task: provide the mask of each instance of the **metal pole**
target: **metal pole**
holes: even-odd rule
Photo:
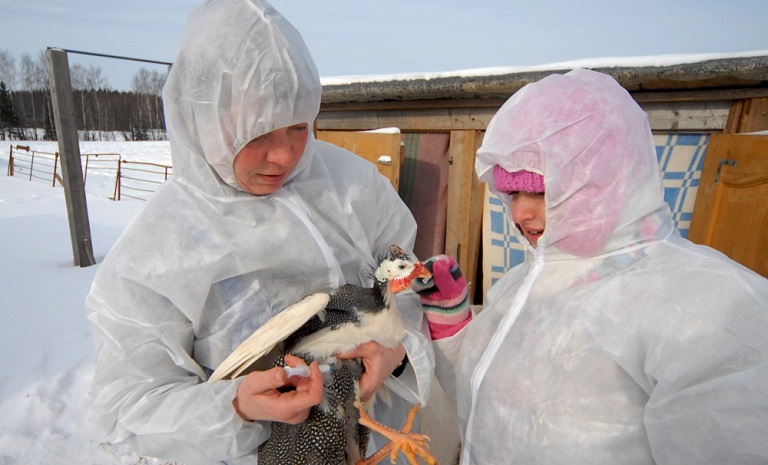
[[[57,130],[59,151],[62,161],[61,165],[64,182],[63,182],[69,222],[74,261],[75,266],[85,267],[95,264],[92,247],[90,229],[76,126],[70,74],[67,55],[66,51],[48,48],[46,52],[46,60],[50,79],[54,118]]]

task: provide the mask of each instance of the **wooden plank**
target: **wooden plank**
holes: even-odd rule
[[[485,130],[488,124],[498,108],[493,107],[469,108],[410,110],[375,110],[325,111],[320,113],[316,122],[316,127],[321,130],[338,130],[353,131],[368,130],[386,127],[399,127],[402,131],[413,132],[441,132],[459,130]],[[658,131],[686,131],[721,132],[726,125],[730,108],[730,101],[723,101],[644,103],[640,105],[648,114],[652,129]]]
[[[455,130],[484,130],[497,109],[497,107],[469,109],[465,108],[445,109],[410,110],[382,110],[324,111],[319,114],[316,124],[318,130],[340,130],[353,131],[368,130],[387,127],[397,127],[406,132],[443,132]]]
[[[378,132],[330,131],[317,130],[316,138],[344,148],[366,159],[375,165],[380,173],[389,179],[395,189],[399,189],[400,172],[402,159],[401,154],[401,135],[399,130]],[[382,155],[389,158],[389,163],[382,159]]]
[[[476,132],[475,146],[472,152],[472,179],[471,198],[470,202],[471,208],[469,216],[469,253],[467,269],[468,281],[472,283],[469,290],[470,294],[470,303],[478,304],[483,302],[483,285],[482,280],[478,280],[478,268],[482,266],[480,253],[482,236],[483,222],[483,215],[485,203],[485,192],[484,183],[481,183],[477,177],[474,170],[475,158],[476,153],[481,144],[485,134],[484,132]],[[481,292],[479,299],[472,300],[478,290]]]
[[[62,161],[61,166],[64,180],[63,184],[69,221],[71,239],[75,266],[85,267],[96,264],[93,254],[90,229],[80,155],[68,61],[66,51],[49,48],[46,52],[46,59],[51,89],[55,122],[57,130],[58,146]]]
[[[470,284],[470,296],[474,295],[474,288],[478,284],[474,282],[477,272],[480,237],[482,222],[483,195],[481,185],[474,172],[475,153],[481,140],[479,131],[451,131],[449,146],[448,198],[445,254],[455,257]]]
[[[508,99],[504,98],[482,98],[484,99],[460,98],[462,99],[412,100],[357,102],[339,102],[321,103],[321,112],[332,111],[352,111],[415,110],[421,111],[428,109],[485,108],[498,108]]]
[[[638,103],[663,102],[679,102],[728,101],[739,99],[755,98],[768,96],[768,88],[764,87],[753,88],[749,87],[737,87],[733,88],[683,91],[670,91],[648,92],[644,91],[630,92],[632,96]]]
[[[647,112],[652,131],[721,132],[726,125],[731,105],[729,101],[716,101],[714,102],[683,102],[651,103],[641,104],[641,108]]]
[[[739,128],[739,132],[747,133],[768,130],[768,98],[755,98],[747,101],[744,112],[744,117],[742,123]]]
[[[458,109],[499,108],[512,93],[505,97],[436,99],[335,102],[325,102],[321,103],[320,113],[343,111],[420,111],[430,109]],[[635,100],[640,104],[653,103],[698,102],[744,100],[768,97],[768,87],[732,87],[726,88],[691,90],[670,90],[654,91],[631,89],[627,89]]]
[[[745,103],[745,100],[733,100],[731,104],[726,124],[723,130],[723,133],[735,133],[739,132],[739,124]]]
[[[731,104],[731,109],[729,113],[727,122],[723,131],[725,133],[748,133],[768,130],[768,98],[754,98],[756,99],[734,100]]]

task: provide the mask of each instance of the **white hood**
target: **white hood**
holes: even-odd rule
[[[312,124],[319,110],[321,86],[315,65],[301,36],[277,11],[264,1],[244,1],[206,2],[190,15],[180,49],[163,91],[167,127],[172,146],[174,175],[212,195],[232,195],[228,190],[217,188],[215,180],[210,179],[211,169],[228,185],[239,189],[232,168],[235,155],[252,139],[277,129],[300,123]],[[313,146],[311,139],[301,163],[294,173],[298,173],[311,162]]]

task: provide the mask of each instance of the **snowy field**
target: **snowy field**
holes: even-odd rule
[[[74,267],[63,189],[40,180],[6,176],[10,145],[29,145],[34,151],[57,152],[56,142],[18,141],[0,141],[0,264],[0,332],[0,359],[6,370],[0,381],[0,465],[37,465],[54,464],[105,465],[160,464],[165,462],[140,457],[123,447],[111,445],[95,420],[88,391],[93,371],[92,341],[90,327],[85,315],[84,300],[99,264],[129,222],[146,202],[126,198],[118,202],[110,200],[114,187],[114,173],[89,173],[86,185],[87,203],[96,265],[84,268]],[[170,164],[169,142],[80,142],[81,153],[120,153],[124,159]]]

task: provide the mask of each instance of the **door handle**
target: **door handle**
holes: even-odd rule
[[[720,159],[719,162],[714,182],[716,184],[718,183],[721,171],[723,165],[734,166],[737,164],[737,160],[724,159]]]

